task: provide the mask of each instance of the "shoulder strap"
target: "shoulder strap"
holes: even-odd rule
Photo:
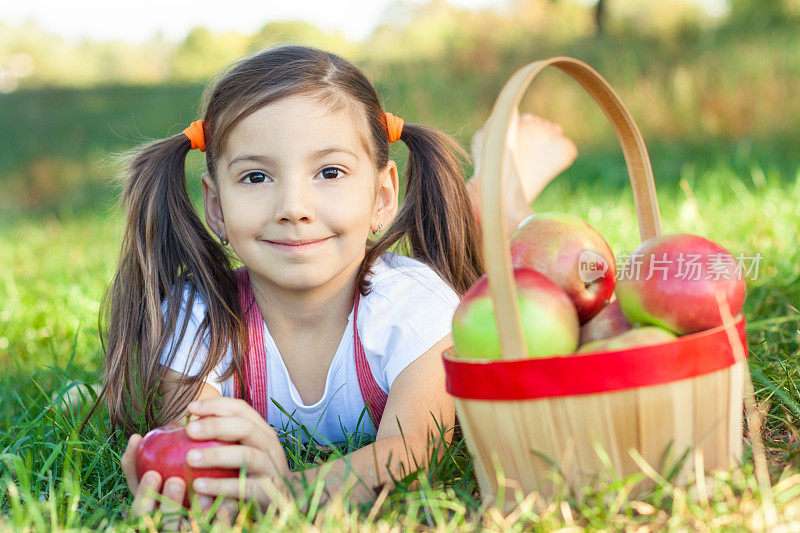
[[[245,370],[245,385],[249,390],[252,406],[262,417],[266,422],[269,402],[267,386],[267,362],[264,344],[263,327],[263,318],[255,300],[246,267],[241,267],[235,271],[237,282],[240,305],[243,312],[248,334],[247,355],[244,366]],[[234,379],[234,394],[238,399],[243,396],[238,386],[238,381]]]
[[[380,423],[387,399],[387,393],[380,388],[375,380],[367,359],[358,333],[357,324],[358,308],[360,297],[360,293],[356,289],[356,294],[354,308],[353,327],[354,343],[354,353],[358,380],[362,396],[367,407],[372,422],[377,431],[379,427]]]

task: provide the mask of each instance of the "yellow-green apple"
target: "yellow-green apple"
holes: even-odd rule
[[[514,275],[521,323],[529,357],[543,357],[573,353],[578,346],[579,326],[577,313],[571,300],[561,288],[543,274],[527,268],[515,268]],[[452,335],[457,357],[495,359],[501,357],[501,350],[495,315],[494,303],[490,295],[488,278],[484,273],[463,296],[453,315]]]
[[[682,335],[712,328],[723,323],[716,292],[726,301],[732,316],[738,315],[744,303],[746,288],[741,270],[733,256],[719,244],[702,237],[690,234],[674,234],[654,237],[645,241],[631,253],[619,277],[616,294],[624,314],[631,322],[656,325]]]
[[[577,310],[581,325],[600,311],[613,292],[616,282],[616,264],[612,251],[604,239],[593,227],[577,216],[559,212],[543,212],[531,215],[522,221],[511,237],[509,243],[513,266],[531,268],[544,274],[558,284],[571,298]]]
[[[612,337],[591,342],[582,346],[576,353],[603,352],[621,350],[636,347],[658,344],[676,339],[676,334],[662,328],[655,326],[643,326],[631,329],[619,335]]]
[[[581,346],[594,341],[614,337],[623,333],[634,327],[621,311],[619,300],[615,300],[608,303],[592,318],[580,327],[580,344]]]

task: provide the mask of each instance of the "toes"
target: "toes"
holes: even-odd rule
[[[529,126],[533,127],[548,128],[562,135],[563,130],[561,125],[536,115],[529,113],[527,113],[521,116],[522,122]]]

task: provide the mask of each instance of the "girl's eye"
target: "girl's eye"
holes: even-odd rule
[[[322,177],[327,180],[332,180],[338,178],[343,171],[341,169],[334,167],[325,167],[321,172]]]
[[[246,182],[249,178],[251,183],[262,183],[266,180],[266,176],[263,172],[255,171],[249,173],[245,175],[244,179]]]

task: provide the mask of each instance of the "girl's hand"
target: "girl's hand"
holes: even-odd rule
[[[245,499],[256,498],[264,507],[272,500],[264,485],[271,485],[281,489],[281,478],[291,475],[287,459],[274,429],[244,400],[225,397],[217,397],[198,400],[189,405],[189,412],[202,418],[187,425],[187,433],[191,438],[201,440],[213,439],[237,443],[237,445],[206,448],[192,451],[187,457],[187,463],[192,467],[238,469],[244,465],[247,478],[241,488],[239,478],[196,478],[193,483],[194,490],[200,495],[205,495],[213,499],[220,495],[235,499]]]
[[[121,459],[121,463],[130,491],[134,496],[134,500],[131,506],[131,512],[133,516],[141,516],[153,513],[157,507],[156,495],[161,493],[163,480],[158,472],[152,470],[145,473],[140,481],[137,476],[136,469],[136,450],[143,437],[138,434],[133,434],[129,439],[124,453]],[[175,518],[179,518],[179,514],[182,508],[186,487],[184,480],[178,477],[171,477],[166,480],[163,489],[163,498],[158,507],[165,515],[174,514]],[[177,529],[179,521],[174,519],[166,519],[161,525],[166,529]]]

